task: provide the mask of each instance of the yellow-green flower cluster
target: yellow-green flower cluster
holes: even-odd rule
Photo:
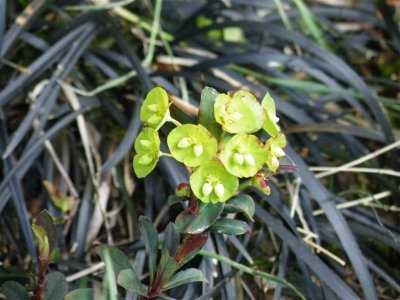
[[[260,104],[251,93],[241,90],[234,93],[218,94],[215,99],[213,109],[215,122],[221,125],[223,132],[221,136],[215,137],[204,125],[181,124],[171,117],[169,111],[169,105],[167,93],[162,88],[156,87],[149,92],[141,108],[141,120],[147,125],[136,139],[135,145],[134,170],[138,177],[144,177],[154,169],[160,155],[164,155],[159,151],[160,143],[157,131],[165,122],[170,121],[177,125],[167,136],[167,144],[170,151],[168,155],[183,163],[187,166],[193,168],[190,178],[190,186],[193,193],[200,201],[214,203],[226,201],[236,193],[239,186],[239,179],[247,178],[249,182],[256,182],[264,191],[268,190],[260,180],[264,178],[261,171],[266,165],[273,173],[279,168],[279,158],[285,155],[283,149],[286,144],[285,136],[281,134],[276,113],[274,100],[268,93]],[[256,135],[262,128],[271,136],[264,144]]]

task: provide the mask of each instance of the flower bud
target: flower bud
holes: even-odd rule
[[[151,149],[152,144],[151,143],[149,140],[145,139],[139,141],[142,147],[146,149]]]
[[[284,156],[285,154],[284,150],[281,148],[277,148],[279,147],[273,149],[273,154],[277,157],[279,158]]]
[[[255,164],[255,161],[253,155],[249,154],[245,154],[244,157],[245,162],[249,165],[252,166],[256,165]]]
[[[191,189],[189,184],[187,183],[181,183],[179,184],[178,184],[175,190],[175,194],[178,196],[183,197],[189,197],[190,195]]]
[[[224,188],[223,184],[219,183],[217,183],[214,187],[214,191],[218,198],[222,198],[224,194],[225,189]]]
[[[179,141],[178,146],[179,148],[183,149],[189,147],[191,144],[191,140],[189,138],[185,137],[186,138],[183,138]]]
[[[157,125],[161,122],[162,119],[163,118],[157,115],[152,115],[151,117],[147,119],[147,123],[152,126],[156,126]]]
[[[238,153],[234,153],[233,157],[235,162],[240,165],[242,165],[244,161],[244,157],[243,155]]]
[[[148,154],[145,154],[139,158],[138,163],[141,165],[148,165],[152,162],[153,158],[152,156]]]
[[[203,147],[200,143],[200,145],[195,145],[193,149],[193,151],[196,157],[199,157],[203,152]]]
[[[232,120],[234,121],[238,121],[242,119],[243,118],[243,114],[239,112],[235,112],[233,113],[232,114]]]
[[[210,183],[207,183],[203,184],[202,188],[202,192],[203,196],[207,196],[210,195],[213,189],[212,185]]]
[[[152,112],[158,112],[159,110],[159,105],[155,104],[151,104],[146,107]]]

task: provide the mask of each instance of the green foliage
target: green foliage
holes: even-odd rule
[[[63,274],[59,272],[52,272],[48,274],[47,273],[45,283],[46,281],[45,287],[44,300],[63,300],[68,290],[68,285]]]
[[[236,135],[229,139],[220,155],[220,159],[228,172],[240,178],[246,177],[246,178],[254,176],[262,167],[265,163],[265,158],[267,155],[267,150],[256,136],[243,133]]]
[[[190,177],[190,185],[195,196],[204,202],[210,202],[215,203],[220,202],[224,202],[233,196],[237,190],[239,183],[238,178],[233,175],[226,170],[221,162],[215,161],[211,161],[206,164],[201,165]]]
[[[147,125],[157,130],[170,118],[169,107],[168,96],[165,90],[159,87],[155,87],[148,94],[142,105],[140,115],[140,119]]]
[[[148,295],[147,291],[146,290],[140,282],[136,274],[133,270],[129,269],[125,269],[120,272],[118,276],[118,284],[127,290],[129,290],[137,294],[147,297]]]
[[[218,203],[214,204],[201,202],[198,208],[195,213],[189,211],[185,211],[179,214],[175,220],[176,226],[179,232],[185,233],[196,234],[203,232],[209,228],[219,217],[223,210],[225,203]]]
[[[133,165],[136,175],[140,178],[142,178],[149,174],[155,167],[158,161],[160,152],[160,140],[157,131],[150,127],[145,127],[139,134],[135,142],[134,146],[136,153],[135,157],[134,155]]]
[[[223,212],[226,213],[242,213],[245,217],[251,221],[253,221],[253,217],[255,210],[255,204],[253,198],[250,196],[245,194],[241,194],[226,202]]]
[[[156,269],[157,252],[158,246],[158,235],[157,231],[149,219],[143,216],[139,217],[139,223],[141,235],[145,243],[146,252],[148,256],[148,263],[150,275],[150,283],[153,283],[155,275]]]
[[[249,225],[245,222],[244,221],[227,218],[220,218],[219,220],[214,223],[210,229],[210,231],[216,232],[220,234],[235,235],[240,235],[245,233],[249,233],[250,229]]]
[[[261,129],[266,118],[266,113],[253,95],[247,91],[239,90],[239,91],[227,94],[219,94],[215,100],[214,112],[216,121],[220,124],[225,131],[229,133],[253,133]]]
[[[164,291],[173,288],[186,284],[193,282],[205,282],[207,283],[208,281],[200,270],[192,268],[181,271],[175,274],[164,287],[163,289]]]
[[[196,167],[208,162],[213,158],[216,153],[218,144],[217,141],[206,128],[201,125],[184,124],[172,130],[168,136],[167,142],[172,155],[175,159],[190,167]]]
[[[279,131],[274,102],[268,93],[264,98],[261,106],[253,95],[245,91],[239,91],[228,94],[217,94],[215,90],[206,87],[202,94],[201,108],[199,121],[202,125],[187,124],[178,126],[169,133],[167,141],[172,157],[190,167],[198,167],[192,174],[190,178],[191,189],[196,197],[202,201],[215,203],[226,201],[233,196],[239,185],[237,177],[254,177],[266,162],[270,169],[275,172],[279,165],[279,158],[282,152],[282,138],[269,140],[266,146],[255,136],[245,134],[257,131],[263,127],[272,137],[277,137]],[[158,134],[152,128],[145,128],[138,136],[135,143],[134,169],[138,177],[144,177],[153,170],[158,160],[159,152],[159,141]],[[168,99],[166,92],[158,87],[151,90],[143,103],[141,111],[142,120],[148,123],[152,118],[159,120],[169,118]],[[224,165],[212,160],[217,153],[218,142],[211,132],[215,133],[220,139],[220,128],[217,124],[218,122],[227,133],[240,133],[222,141],[223,148],[218,157]],[[153,127],[159,128],[164,121],[157,122]],[[211,116],[214,111],[215,119]]]
[[[167,143],[172,157],[190,167],[194,168],[190,178],[190,187],[196,198],[205,203],[212,202],[212,203],[225,202],[237,193],[239,185],[239,178],[252,178],[262,169],[265,164],[274,172],[277,170],[284,145],[283,141],[284,137],[279,131],[274,100],[269,94],[265,96],[261,105],[251,93],[241,90],[224,94],[220,94],[214,89],[206,87],[203,91],[201,97],[198,125],[174,123],[177,127],[170,131],[167,137]],[[138,136],[135,143],[134,169],[138,177],[144,177],[153,170],[158,160],[159,152],[159,140],[158,135],[153,129],[145,128]],[[142,120],[157,119],[172,119],[169,114],[167,93],[158,86],[150,91],[142,105]],[[265,146],[257,136],[248,134],[259,131],[263,127],[271,137]],[[158,129],[164,122],[158,123],[154,126]],[[255,185],[261,187],[263,183],[255,181]],[[181,199],[174,197],[171,201],[178,201]],[[266,193],[268,188],[262,188]],[[155,106],[164,108],[160,110]]]
[[[23,287],[20,283],[13,281],[8,281],[4,283],[3,283],[0,288],[0,292],[5,296],[5,299],[13,299],[26,300],[30,299],[28,292],[24,286]]]
[[[54,221],[52,217],[47,210],[42,210],[39,214],[35,219],[32,225],[32,229],[35,235],[40,256],[44,259],[48,259],[55,247],[57,240],[56,225],[55,227]]]

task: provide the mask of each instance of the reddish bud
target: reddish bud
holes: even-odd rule
[[[175,190],[175,194],[178,196],[183,197],[190,197],[191,189],[189,184],[187,183],[182,183],[178,184]]]

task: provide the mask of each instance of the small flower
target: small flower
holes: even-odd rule
[[[220,160],[224,165],[228,172],[240,178],[247,177],[251,177],[255,175],[259,169],[261,169],[264,164],[267,153],[266,149],[256,136],[243,133],[233,136],[224,146],[224,148],[220,154]]]
[[[261,129],[266,119],[266,113],[256,99],[251,93],[241,90],[240,90],[232,95],[232,93],[226,94],[220,94],[215,98],[214,111],[216,121],[221,124],[224,130],[230,133],[252,133]]]
[[[154,168],[158,161],[160,150],[160,140],[157,131],[150,127],[145,127],[139,134],[136,139],[134,146],[136,153],[134,157],[133,163],[133,167],[136,174],[139,178],[142,178],[149,174]]]
[[[266,117],[265,121],[263,125],[263,129],[271,136],[273,137],[278,135],[280,131],[280,128],[278,124],[279,119],[276,115],[276,110],[275,103],[273,99],[268,92],[264,97],[261,104],[263,108],[266,112]]]
[[[284,157],[285,153],[283,149],[286,145],[286,138],[283,134],[279,134],[278,136],[272,137],[266,141],[265,146],[267,150],[268,154],[267,156],[266,163],[271,171],[275,173],[279,166],[279,158]]]
[[[205,164],[203,164],[190,176],[190,185],[195,196],[203,202],[207,203],[211,201],[213,203],[224,202],[233,196],[233,194],[237,191],[239,184],[238,178],[229,173],[220,162],[212,160]]]
[[[201,125],[184,124],[175,128],[168,134],[167,143],[173,157],[177,160],[184,163],[186,165],[192,167],[196,167],[211,160],[214,156],[217,150],[217,141],[206,128]]]
[[[140,118],[147,126],[154,128],[157,130],[170,118],[169,107],[168,96],[166,92],[163,88],[159,87],[155,87],[149,91],[141,107]]]

